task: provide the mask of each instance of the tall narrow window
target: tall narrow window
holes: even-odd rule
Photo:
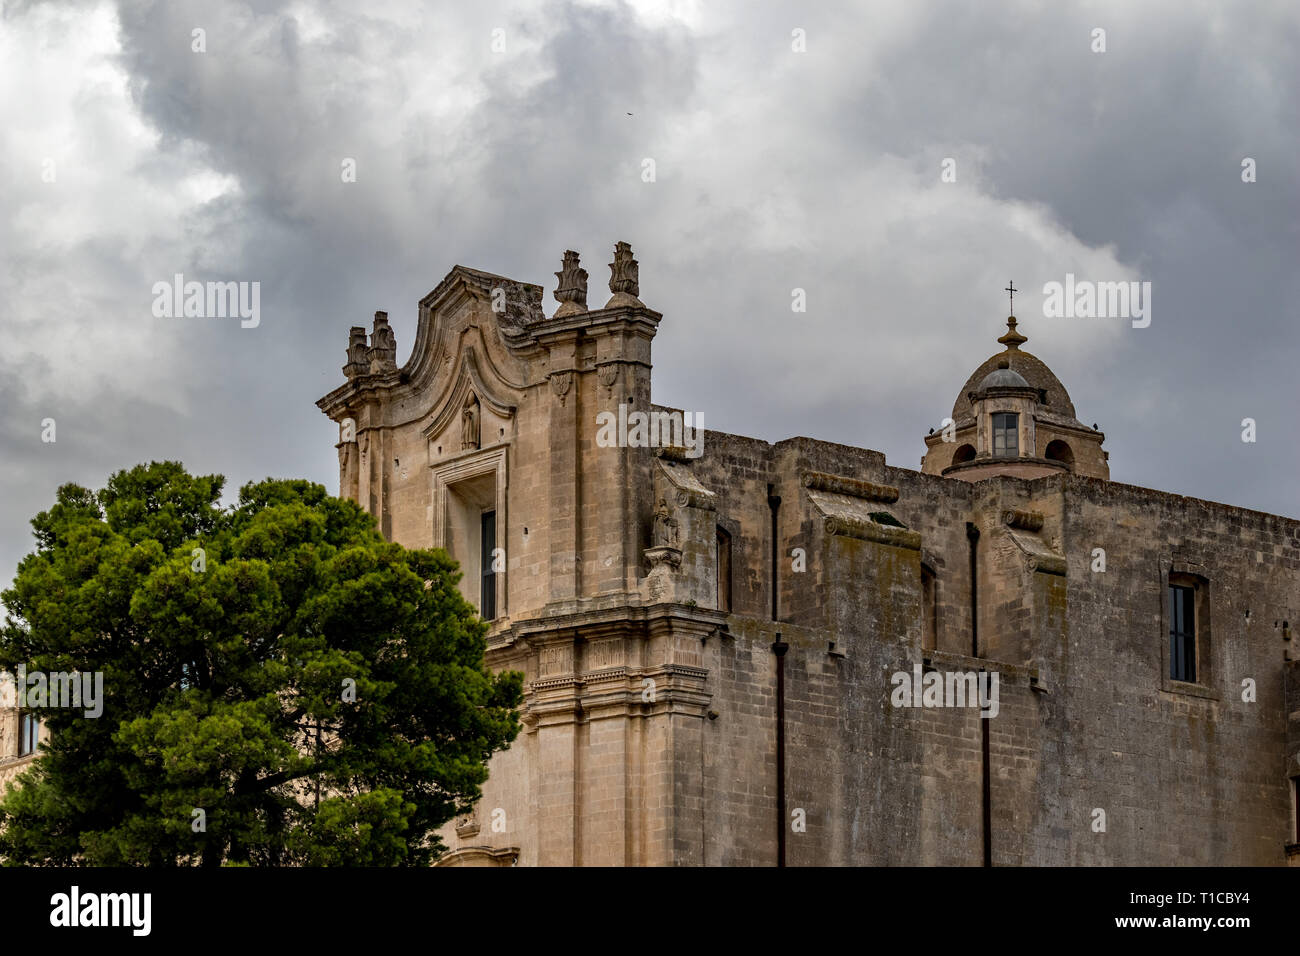
[[[475,474],[461,480],[446,484],[441,529],[435,529],[435,539],[459,565],[462,572],[459,588],[466,600],[486,619],[492,620],[508,602],[503,583],[498,583],[491,569],[506,570],[502,561],[493,559],[497,544],[497,526],[495,518],[498,501],[497,469],[490,473]]]
[[[487,621],[496,617],[496,577],[494,567],[494,555],[496,544],[495,511],[484,511],[481,516],[481,530],[480,561],[481,565],[480,616]]]
[[[731,535],[724,529],[719,526],[716,530],[717,603],[718,611],[731,612]]]
[[[39,741],[41,723],[35,714],[25,712],[20,715],[19,756],[25,756],[35,752]]]
[[[1292,798],[1294,813],[1293,841],[1297,844],[1300,844],[1300,777],[1291,777]]]
[[[1173,680],[1192,683],[1196,681],[1196,644],[1195,587],[1175,584],[1169,587],[1170,655],[1170,676]]]
[[[992,417],[993,437],[993,454],[997,457],[1018,457],[1018,413],[994,413]]]
[[[921,569],[923,630],[922,628],[923,650],[934,650],[937,646],[937,589],[935,571],[923,564]]]

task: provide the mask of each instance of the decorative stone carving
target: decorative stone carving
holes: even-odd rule
[[[553,393],[560,399],[563,406],[572,383],[573,375],[571,370],[552,372],[549,379]]]
[[[644,307],[639,298],[639,265],[633,256],[629,243],[621,241],[616,243],[614,261],[610,263],[611,275],[609,287],[613,294],[605,308],[624,307]]]
[[[555,273],[559,281],[558,287],[554,293],[555,298],[561,303],[555,314],[557,318],[587,311],[587,285],[588,273],[579,266],[579,253],[568,249],[564,255],[562,270]]]
[[[573,653],[573,645],[569,643],[563,643],[544,646],[540,648],[538,662],[540,679],[573,673],[574,658]]]
[[[592,642],[588,645],[585,657],[585,671],[593,671],[624,666],[626,662],[623,638],[612,638]]]
[[[347,349],[347,363],[343,368],[346,378],[352,379],[367,372],[369,368],[367,337],[364,327],[360,326],[350,327],[349,336],[349,343]]]
[[[599,384],[607,389],[607,394],[612,394],[613,387],[617,383],[620,369],[618,363],[610,362],[597,367],[597,375]]]
[[[679,462],[692,460],[688,458],[676,460],[663,453],[674,449],[668,448],[660,448],[659,474],[666,482],[667,490],[672,496],[673,502],[681,509],[698,509],[711,512],[716,510],[716,495],[701,483],[688,466]]]
[[[1002,516],[1003,522],[1009,526],[1033,532],[1037,532],[1041,530],[1044,524],[1044,515],[1038,512],[1015,509],[1006,509]]]
[[[467,397],[461,412],[462,426],[462,449],[478,449],[480,445],[480,404],[474,393],[470,392]]]
[[[370,349],[368,349],[370,373],[375,374],[396,370],[396,347],[395,336],[388,322],[387,312],[375,311]]]

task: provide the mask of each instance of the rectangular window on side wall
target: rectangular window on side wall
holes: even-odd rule
[[[39,742],[41,722],[34,713],[22,712],[19,719],[19,743],[18,756],[25,756],[35,752]]]
[[[496,536],[496,511],[486,511],[481,514],[480,525],[481,588],[480,615],[484,620],[493,620],[496,616],[496,579],[495,564]]]
[[[1170,584],[1169,589],[1169,650],[1170,676],[1172,680],[1193,683],[1197,681],[1197,665],[1196,588],[1188,584]]]
[[[1292,842],[1297,845],[1300,845],[1300,777],[1292,777],[1290,781],[1293,813],[1293,823],[1291,831]]]
[[[724,529],[717,526],[716,533],[717,602],[718,611],[731,612],[731,535]]]
[[[922,598],[921,606],[922,614],[922,646],[924,650],[935,650],[937,646],[937,582],[934,570],[922,563],[921,570]]]

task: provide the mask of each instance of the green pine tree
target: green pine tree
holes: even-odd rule
[[[492,675],[483,665],[486,626],[457,591],[458,566],[441,550],[410,550],[383,540],[367,512],[309,482],[269,480],[243,487],[236,507],[220,508],[221,476],[190,476],[179,463],[165,462],[118,472],[97,492],[65,484],[52,507],[32,520],[38,548],[22,561],[12,587],[0,594],[9,614],[0,635],[0,671],[103,673],[103,714],[91,719],[82,710],[46,709],[51,741],[0,802],[0,859],[11,865],[426,865],[444,849],[432,831],[473,806],[492,753],[506,748],[518,733],[521,674]]]

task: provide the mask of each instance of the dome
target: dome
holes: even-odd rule
[[[1019,345],[1027,339],[1015,331],[1016,320],[1012,316],[1008,321],[1009,332],[997,340],[1006,346],[1005,350],[990,357],[973,372],[961,389],[953,406],[952,419],[959,423],[973,418],[974,412],[968,394],[995,385],[1026,386],[1040,390],[1045,396],[1045,411],[1066,419],[1075,420],[1075,409],[1065,388],[1044,362],[1030,353],[1021,350]],[[1009,371],[1018,381],[1000,381],[1000,376],[1006,376]]]
[[[991,388],[999,387],[1008,388],[1032,388],[1023,376],[1009,367],[1009,360],[1002,359],[994,370],[984,377],[977,389],[981,391]]]

